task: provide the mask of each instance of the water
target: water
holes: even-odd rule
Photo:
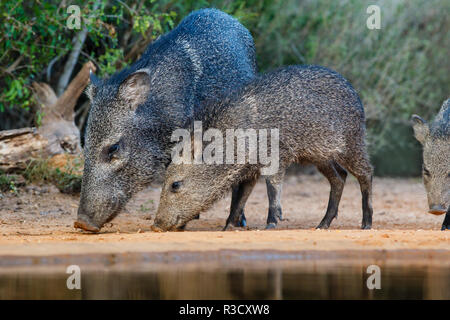
[[[55,265],[52,260],[45,260],[48,265],[43,265],[40,261],[27,265],[15,266],[10,262],[0,261],[0,299],[193,299],[450,299],[450,269],[448,264],[426,263],[413,264],[404,262],[351,260],[345,259],[320,260],[271,255],[255,256],[251,253],[247,253],[224,261],[222,257],[203,255],[204,259],[193,260],[183,255],[172,261],[154,259],[144,255],[125,259],[117,255],[97,260],[95,256],[73,261],[57,260],[61,263]],[[79,262],[81,270],[81,290],[69,290],[65,284],[69,274],[65,274],[68,263]],[[366,283],[369,276],[367,266],[374,263],[380,266],[381,274],[381,289],[369,290]]]

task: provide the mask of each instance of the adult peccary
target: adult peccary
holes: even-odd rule
[[[253,79],[256,73],[255,53],[253,40],[248,30],[232,17],[216,9],[203,9],[190,14],[174,29],[153,42],[137,62],[106,80],[91,77],[92,84],[88,92],[91,102],[91,108],[87,125],[84,151],[85,161],[78,218],[73,226],[90,231],[97,231],[120,212],[132,195],[155,180],[170,162],[171,132],[176,128],[185,124],[192,116],[203,100],[213,100]]]
[[[434,120],[430,125],[418,115],[413,115],[412,118],[414,132],[416,139],[423,145],[423,180],[427,194],[429,208],[429,212],[437,215],[446,213],[441,230],[450,229],[450,99],[447,99],[443,104],[438,114]]]
[[[222,102],[204,108],[203,129],[215,128],[225,136],[227,129],[252,129],[261,130],[271,128],[279,128],[279,170],[267,180],[272,182],[272,186],[268,186],[269,210],[267,228],[274,227],[282,213],[280,201],[282,180],[286,167],[295,162],[314,164],[329,181],[331,188],[327,212],[317,228],[328,228],[331,222],[337,215],[338,207],[348,170],[358,179],[361,188],[363,213],[362,229],[370,229],[372,222],[372,168],[368,158],[365,142],[365,117],[363,107],[358,95],[349,82],[336,72],[320,66],[290,66],[261,76],[245,87],[232,97]],[[202,211],[207,209],[234,184],[241,183],[241,191],[235,206],[243,208],[262,169],[266,167],[261,163],[247,164],[170,164],[167,170],[153,229],[157,231],[178,229]],[[236,215],[231,214],[226,223],[237,219],[239,210],[235,210]],[[276,151],[270,147],[270,152]]]

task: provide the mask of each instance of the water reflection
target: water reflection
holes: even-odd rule
[[[382,273],[380,290],[368,290],[366,284],[367,275],[365,266],[323,266],[319,265],[277,266],[253,268],[249,267],[237,268],[213,268],[202,266],[185,269],[181,267],[164,270],[155,270],[151,268],[142,268],[132,271],[110,269],[82,271],[82,290],[67,290],[66,281],[68,276],[63,268],[52,271],[27,272],[0,272],[0,299],[210,299],[450,299],[450,270],[446,267],[381,266]]]

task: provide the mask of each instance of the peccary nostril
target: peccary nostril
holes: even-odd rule
[[[96,226],[91,222],[87,219],[79,216],[77,220],[74,223],[74,228],[78,228],[86,231],[95,232],[99,232],[100,230],[100,228]]]
[[[432,205],[430,208],[429,213],[436,215],[441,215],[445,213],[446,213],[446,211],[443,206],[439,205]]]

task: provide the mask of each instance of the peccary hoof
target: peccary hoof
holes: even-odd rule
[[[276,228],[276,224],[274,223],[270,223],[268,224],[267,225],[265,229],[267,230],[274,229]]]
[[[372,224],[363,224],[361,228],[361,229],[366,230],[370,230],[372,226],[370,225]]]
[[[329,228],[329,224],[325,223],[327,222],[322,222],[315,228],[318,229],[327,229]]]
[[[238,221],[236,222],[231,222],[231,224],[235,227],[247,227],[247,224],[245,214],[242,212],[239,217]]]
[[[227,230],[229,225],[231,225],[235,227],[243,227],[243,228],[247,227],[247,224],[246,219],[244,214],[242,213],[240,216],[238,221],[236,222],[231,222],[228,218],[225,226],[222,230],[222,231],[226,231]]]
[[[241,215],[241,216],[237,225],[235,226],[242,227],[247,227],[247,224],[245,216]]]

